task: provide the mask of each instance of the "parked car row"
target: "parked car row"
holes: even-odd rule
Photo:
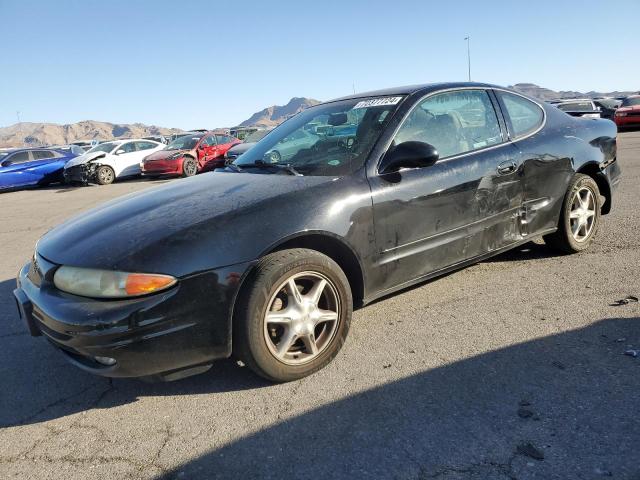
[[[573,116],[589,118],[606,118],[614,121],[619,128],[621,128],[640,125],[640,94],[621,98],[598,98],[592,99],[588,98],[564,99],[553,100],[549,102],[551,104]]]
[[[234,137],[205,130],[182,133],[167,145],[159,141],[147,138],[106,141],[93,141],[92,146],[83,141],[47,148],[29,148],[0,150],[0,190],[16,189],[24,187],[46,185],[56,182],[106,185],[122,178],[142,175],[153,178],[163,176],[179,176],[188,177],[224,166],[226,153],[232,147],[241,142]],[[83,149],[90,145],[88,151]]]

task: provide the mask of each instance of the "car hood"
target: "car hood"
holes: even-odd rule
[[[229,154],[238,155],[238,156],[244,153],[254,146],[257,143],[253,142],[248,142],[250,143],[239,143],[232,146],[228,151]]]
[[[189,152],[190,150],[186,149],[178,150],[180,149],[173,150],[169,150],[161,149],[145,157],[145,160],[159,160],[166,159],[176,154]]]
[[[59,264],[137,272],[164,273],[181,276],[201,270],[253,260],[241,256],[233,244],[241,238],[257,244],[257,238],[267,230],[283,211],[306,197],[308,202],[317,202],[326,183],[333,183],[331,177],[308,177],[279,174],[212,172],[122,197],[80,215],[54,228],[41,238],[36,247],[39,254],[50,261]],[[307,206],[300,217],[313,209]],[[202,254],[207,260],[205,266],[202,262]],[[295,199],[281,198],[294,195]],[[297,193],[304,190],[305,196]]]
[[[104,157],[108,154],[105,152],[92,152],[90,153],[86,153],[82,155],[75,157],[65,164],[65,169],[75,166],[87,163],[98,158]]]

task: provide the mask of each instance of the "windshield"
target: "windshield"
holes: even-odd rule
[[[106,152],[108,153],[116,147],[120,143],[112,142],[107,142],[98,145],[92,148],[85,153],[100,152]]]
[[[8,155],[9,155],[10,152],[0,152],[0,159]]]
[[[187,135],[179,137],[174,140],[165,147],[164,150],[189,150],[193,149],[201,138],[202,138],[203,134],[198,135]]]
[[[637,106],[640,105],[640,96],[638,97],[631,97],[625,98],[622,102],[621,107],[633,106]]]
[[[582,102],[574,102],[558,104],[557,107],[564,111],[593,111],[594,109],[593,104],[587,100]]]
[[[257,142],[266,136],[270,131],[271,130],[260,130],[253,132],[245,137],[244,139],[244,143],[253,143]]]
[[[234,164],[242,168],[258,162],[269,164],[291,165],[295,170],[304,175],[334,176],[352,173],[363,165],[374,144],[380,135],[402,98],[401,96],[346,100],[315,106],[303,111],[273,130],[246,153],[238,158]]]

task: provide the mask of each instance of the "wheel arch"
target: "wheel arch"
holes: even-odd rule
[[[348,281],[352,292],[354,307],[362,305],[365,287],[364,282],[364,275],[360,259],[353,249],[345,242],[334,234],[328,232],[318,231],[305,231],[278,241],[261,253],[260,257],[274,252],[292,248],[305,248],[316,251],[326,255],[337,263],[346,275]]]
[[[611,188],[605,175],[602,173],[598,163],[594,161],[590,161],[581,166],[576,173],[584,174],[592,178],[597,184],[601,194],[605,197],[605,201],[601,207],[601,214],[604,215],[608,214],[611,210],[612,197],[611,194]]]

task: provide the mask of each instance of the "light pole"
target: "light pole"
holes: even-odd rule
[[[19,136],[21,140],[22,144],[23,147],[24,145],[24,140],[22,137],[22,129],[20,117],[20,112],[18,111],[16,111],[16,115],[18,123],[18,128]]]
[[[468,37],[465,37],[465,41],[467,41],[468,70],[468,80],[470,83],[471,79],[471,68],[470,49],[470,36],[466,36]]]

